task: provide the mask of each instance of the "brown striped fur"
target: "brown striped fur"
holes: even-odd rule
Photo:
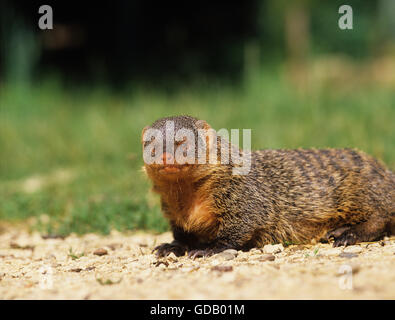
[[[176,242],[157,247],[158,255],[165,255],[171,252],[182,255],[186,250],[209,249],[215,252],[228,248],[245,249],[270,243],[286,242],[303,243],[334,238],[334,245],[348,245],[363,241],[372,241],[390,233],[395,224],[395,175],[382,164],[370,156],[360,151],[352,149],[297,149],[295,150],[265,150],[253,152],[251,171],[246,175],[232,175],[233,164],[195,164],[180,166],[180,173],[173,175],[159,174],[155,165],[145,165],[146,173],[153,183],[155,192],[160,193],[163,213],[170,220]],[[197,119],[186,116],[180,116],[161,119],[155,122],[152,127],[162,129],[165,120],[174,120],[177,128],[186,128],[196,130]],[[205,128],[210,127],[203,122]]]

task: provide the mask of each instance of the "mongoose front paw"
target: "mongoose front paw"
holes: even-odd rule
[[[344,232],[340,237],[336,238],[333,244],[333,247],[345,246],[352,245],[356,244],[357,240],[357,237],[354,233],[350,232]]]
[[[343,227],[336,229],[328,233],[326,236],[327,239],[333,238],[334,240],[333,247],[337,247],[344,246],[353,245],[358,241],[357,236],[350,227]]]
[[[154,248],[153,252],[156,252],[156,256],[159,257],[165,257],[171,253],[173,253],[177,256],[182,256],[184,255],[186,251],[186,247],[181,244],[177,242],[173,242],[171,243],[164,243]]]

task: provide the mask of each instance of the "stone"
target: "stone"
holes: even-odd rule
[[[272,254],[263,254],[258,260],[263,262],[266,261],[273,261],[275,260],[275,256]]]
[[[339,254],[339,257],[351,259],[351,258],[358,257],[358,254],[349,252],[343,252]]]
[[[235,258],[237,254],[237,251],[232,249],[228,249],[230,250],[226,250],[214,256],[216,258],[218,258],[226,260],[231,260]]]
[[[108,254],[107,250],[103,248],[98,248],[100,249],[96,249],[93,253],[95,255],[101,256],[106,255]]]
[[[363,250],[360,246],[356,245],[352,245],[354,246],[349,246],[345,248],[343,252],[352,253],[361,253]]]
[[[278,244],[274,245],[269,244],[264,246],[263,251],[268,254],[274,254],[282,252],[284,249],[283,245],[282,244]]]
[[[212,271],[227,272],[233,271],[233,267],[232,266],[228,266],[218,265],[211,268]]]

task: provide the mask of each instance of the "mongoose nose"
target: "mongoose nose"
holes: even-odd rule
[[[168,153],[164,152],[162,155],[163,163],[164,165],[169,164],[174,164],[174,160],[172,155]]]

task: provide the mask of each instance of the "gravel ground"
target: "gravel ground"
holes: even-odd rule
[[[11,229],[0,234],[0,299],[7,299],[395,299],[395,237],[385,239],[379,242],[362,244],[345,248],[333,248],[328,244],[321,244],[290,246],[284,249],[282,245],[268,245],[261,249],[253,249],[248,252],[229,250],[213,257],[193,260],[185,257],[177,258],[173,255],[158,260],[151,252],[155,245],[172,240],[170,233],[155,235],[144,233],[124,234],[113,232],[108,237],[90,234],[80,237],[72,235],[64,239],[56,238],[44,238],[37,233],[30,234],[24,231]]]

